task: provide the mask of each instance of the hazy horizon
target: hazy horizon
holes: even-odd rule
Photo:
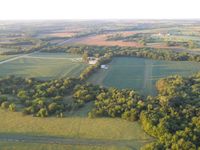
[[[158,20],[162,19],[171,20],[193,20],[200,19],[200,9],[198,8],[200,3],[198,0],[170,0],[166,1],[158,0],[153,0],[149,1],[143,0],[107,0],[83,0],[50,0],[52,1],[46,0],[14,0],[16,1],[8,0],[2,0],[0,4],[1,4],[0,15],[0,20],[139,20]]]

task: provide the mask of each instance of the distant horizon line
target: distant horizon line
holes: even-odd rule
[[[179,21],[184,20],[199,20],[200,22],[200,18],[161,18],[163,19],[159,18],[116,18],[115,20],[115,18],[97,19],[93,18],[95,19],[66,19],[68,18],[64,19],[1,19],[0,17],[0,21],[68,21],[66,20],[73,21],[96,21],[111,20],[116,21],[120,20],[118,21],[123,20],[145,20],[143,21],[148,20],[181,20]]]

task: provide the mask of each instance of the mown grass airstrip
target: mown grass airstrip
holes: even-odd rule
[[[133,88],[144,94],[155,94],[155,82],[159,79],[167,76],[176,74],[186,76],[198,71],[200,71],[200,63],[195,62],[177,61],[167,61],[153,60],[144,58],[124,57],[115,57],[109,65],[108,70],[100,69],[96,74],[92,75],[88,81],[92,82],[93,83],[98,84],[109,87],[126,88]]]

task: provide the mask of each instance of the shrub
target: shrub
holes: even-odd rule
[[[36,115],[38,117],[47,117],[48,116],[48,112],[46,108],[41,108]]]
[[[9,110],[12,111],[16,111],[16,105],[13,103],[12,102],[9,106]]]
[[[9,107],[9,102],[6,101],[2,103],[1,106],[1,107],[5,109]]]

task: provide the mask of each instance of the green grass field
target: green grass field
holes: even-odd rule
[[[0,109],[0,135],[12,135],[14,134],[19,136],[22,135],[48,136],[71,138],[76,141],[76,139],[83,139],[89,145],[70,145],[74,149],[92,149],[98,150],[109,149],[117,150],[121,148],[126,149],[133,148],[138,149],[145,144],[151,142],[153,139],[146,134],[141,128],[139,122],[129,122],[121,119],[111,118],[102,118],[90,119],[86,117],[87,112],[92,108],[86,107],[81,109],[77,112],[71,114],[67,117],[63,118],[57,118],[53,117],[49,118],[40,118],[29,116],[22,116],[22,114],[18,112],[15,113]],[[50,150],[67,148],[67,146],[61,144],[57,145],[50,144],[30,143],[36,146],[37,150],[44,149],[47,144]],[[8,149],[12,149],[12,147],[16,147],[16,149],[25,149],[28,147],[28,143],[26,144],[4,142],[0,142],[0,148],[2,144],[2,146]],[[108,140],[112,142],[117,140],[118,146],[114,145],[98,145],[98,140]],[[94,141],[91,145],[91,140],[95,140]],[[96,141],[97,145],[94,144]]]
[[[34,77],[42,79],[46,79],[57,78],[66,76],[67,77],[78,77],[81,72],[88,65],[81,62],[81,57],[78,55],[72,55],[64,53],[35,53],[30,55],[2,64],[0,64],[0,69],[1,71],[0,76],[14,75],[18,76],[29,77]]]
[[[14,57],[16,55],[0,55],[0,61],[1,61]]]
[[[132,150],[132,148],[126,147],[110,146],[96,146],[74,145],[68,145],[52,144],[43,144],[27,143],[23,143],[7,142],[0,142],[0,147],[4,149],[1,150],[123,150]]]
[[[0,48],[0,54],[5,52],[9,52],[16,51],[18,49],[8,48]]]
[[[95,84],[99,84],[107,87],[114,86],[112,87],[125,88],[133,88],[144,94],[155,94],[155,82],[159,79],[170,75],[177,74],[186,76],[198,71],[200,71],[200,64],[195,62],[191,62],[169,61],[163,61],[147,59],[141,58],[122,57],[118,58],[114,58],[110,64],[109,65],[109,69],[107,70],[102,69],[92,76],[90,78],[88,81],[93,83]]]
[[[40,118],[29,116],[24,116],[19,112],[11,112],[4,110],[0,109],[0,135],[22,135],[45,136],[63,137],[72,139],[75,141],[78,139],[83,139],[86,145],[71,145],[36,143],[23,143],[11,141],[12,142],[2,141],[0,143],[0,147],[2,147],[6,150],[7,149],[21,150],[29,148],[40,150],[47,149],[51,150],[64,149],[91,150],[95,149],[100,150],[118,150],[123,149],[127,150],[132,149],[138,149],[145,144],[151,142],[153,139],[146,134],[141,128],[140,124],[137,122],[129,122],[121,119],[111,118],[101,118],[91,119],[87,118],[87,113],[90,111],[93,104],[89,103],[82,108],[76,111],[72,112],[65,113],[66,118],[57,118],[53,117],[45,118]],[[18,76],[35,77],[44,79],[60,77],[65,76],[78,76],[80,73],[87,65],[82,63],[80,60],[80,56],[74,55],[69,55],[62,53],[35,53],[22,58],[1,64],[0,63],[1,76],[5,76],[10,74],[14,74]],[[117,142],[117,147],[115,144],[107,145],[99,145],[98,142],[99,140]],[[93,142],[91,146],[91,140],[98,144],[95,144]]]

